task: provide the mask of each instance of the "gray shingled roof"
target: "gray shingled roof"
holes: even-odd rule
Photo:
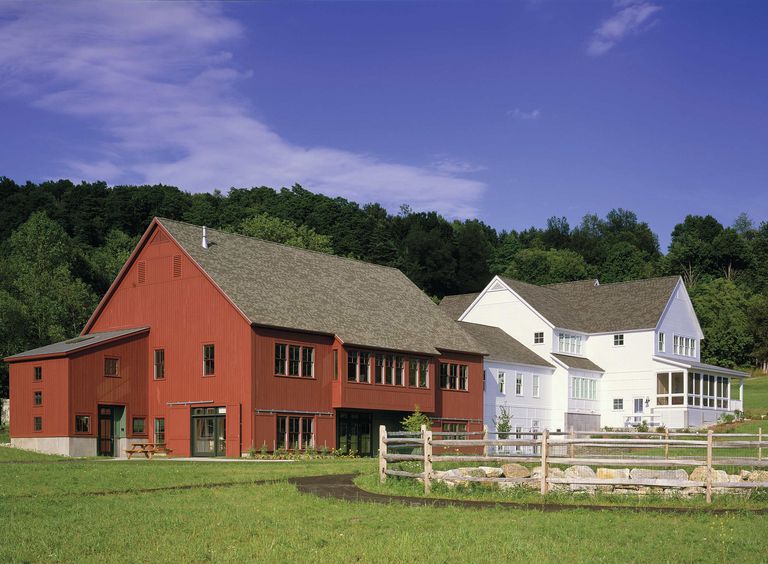
[[[142,327],[105,332],[100,332],[92,333],[26,351],[6,358],[6,361],[20,360],[27,358],[52,355],[61,356],[86,348],[94,346],[99,344],[146,331],[150,328],[147,327]]]
[[[593,371],[604,372],[603,369],[590,360],[584,357],[579,357],[557,353],[552,353],[552,356],[558,359],[570,368]]]
[[[461,322],[462,328],[470,334],[488,353],[488,360],[554,368],[554,366],[508,334],[500,328],[473,323]]]
[[[449,319],[428,297],[399,270],[336,256],[305,250],[208,228],[209,249],[202,249],[202,227],[165,219],[157,220],[227,295],[253,324],[337,335],[345,344],[430,354],[437,354],[438,350],[483,353],[483,348],[461,329],[458,323]]]
[[[450,295],[443,298],[439,305],[442,311],[444,311],[451,319],[458,320],[459,318],[479,295],[479,293],[467,293],[469,294]]]
[[[557,327],[592,333],[655,328],[679,280],[678,276],[665,277],[618,283],[595,285],[595,280],[590,280],[544,286],[533,285],[504,277],[499,277],[534,308]]]

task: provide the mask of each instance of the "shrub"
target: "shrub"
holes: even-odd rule
[[[649,431],[649,426],[647,421],[643,420],[636,428],[637,433],[638,432],[642,432],[644,433]]]
[[[417,433],[421,431],[421,426],[424,425],[427,429],[431,429],[432,423],[428,416],[421,412],[418,405],[415,405],[414,412],[403,419],[401,422],[402,427],[407,431]]]

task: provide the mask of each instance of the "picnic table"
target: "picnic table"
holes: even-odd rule
[[[128,460],[135,454],[140,454],[144,455],[146,459],[151,459],[155,454],[162,453],[169,455],[172,451],[163,443],[134,443],[130,448],[125,450]]]

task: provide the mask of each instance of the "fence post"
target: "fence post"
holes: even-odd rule
[[[421,430],[423,445],[423,472],[424,492],[426,496],[431,492],[431,481],[433,473],[432,468],[432,431],[427,429],[425,425],[422,425]]]
[[[483,426],[483,441],[487,441],[488,439],[488,427],[485,423]],[[483,445],[483,456],[488,458],[489,454],[489,447],[487,443]]]
[[[547,461],[548,453],[548,446],[549,432],[546,428],[541,435],[541,483],[540,490],[542,495],[546,495],[548,492],[548,465]]]
[[[568,446],[568,457],[570,458],[574,458],[575,448],[574,450],[575,445],[571,442]],[[573,426],[569,426],[569,434],[568,436],[570,440],[574,440],[576,437],[575,430]]]
[[[713,473],[712,469],[713,455],[713,431],[709,428],[707,436],[707,470],[706,493],[706,502],[709,504],[712,500],[712,479]]]
[[[763,444],[762,443],[763,438],[762,433],[762,429],[761,426],[758,430],[758,439],[759,445]],[[758,446],[758,461],[762,461],[762,447],[763,446]]]
[[[386,458],[387,452],[387,445],[386,441],[387,435],[386,427],[384,425],[380,425],[379,432],[379,473],[380,483],[384,483],[387,477],[386,473],[387,467],[387,462]]]
[[[664,451],[665,459],[669,459],[669,446],[668,442],[664,444]],[[669,430],[665,427],[664,433],[666,441],[669,441]]]

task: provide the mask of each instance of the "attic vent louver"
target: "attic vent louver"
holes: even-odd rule
[[[173,255],[173,278],[177,278],[181,277],[182,271],[182,266],[181,255]]]
[[[146,281],[146,263],[143,261],[139,261],[137,268],[137,278],[139,284],[144,284]]]
[[[207,231],[206,227],[204,226],[203,225],[202,242],[202,248],[206,249],[208,248]]]

